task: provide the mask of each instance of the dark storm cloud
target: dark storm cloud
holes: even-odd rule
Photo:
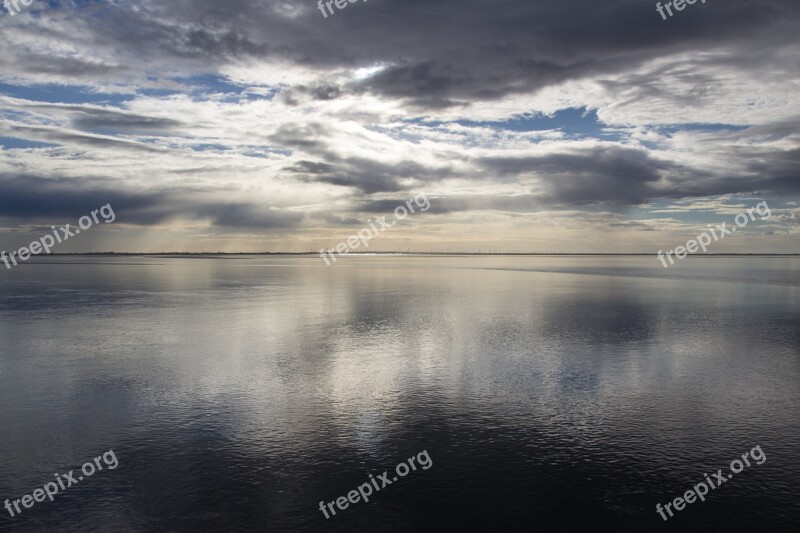
[[[610,74],[633,68],[646,60],[677,52],[702,50],[714,45],[738,46],[745,35],[758,41],[766,40],[772,45],[793,43],[794,31],[790,21],[798,22],[798,8],[794,0],[741,0],[694,7],[694,11],[665,24],[655,11],[655,3],[638,0],[575,0],[568,2],[561,0],[505,0],[490,2],[483,0],[448,0],[437,2],[387,1],[358,12],[354,24],[369,24],[368,34],[377,33],[375,24],[380,28],[380,38],[370,40],[363,53],[393,66],[361,84],[363,88],[386,95],[409,98],[416,105],[435,107],[495,99],[508,94],[532,92],[541,87],[597,74]],[[354,62],[363,60],[357,52],[351,52]],[[344,20],[345,31],[355,29]],[[347,53],[347,46],[335,49]]]
[[[488,157],[473,161],[481,171],[476,174],[495,182],[510,176],[517,178],[526,174],[536,178],[536,192],[527,195],[453,196],[432,200],[431,213],[489,210],[516,212],[532,212],[545,208],[566,208],[597,205],[622,208],[639,205],[659,199],[678,199],[748,193],[773,196],[800,195],[800,149],[786,151],[743,149],[736,153],[736,159],[741,160],[741,172],[735,175],[714,173],[655,158],[644,150],[609,145],[530,157]],[[366,202],[359,208],[364,212],[377,213],[390,211],[405,200],[398,196],[393,199]]]
[[[292,148],[301,149],[308,153],[316,155],[330,155],[331,153],[327,146],[325,139],[333,134],[327,126],[320,123],[314,123],[312,122],[301,125],[289,124],[280,126],[276,133],[270,136],[269,140],[287,147]]]
[[[336,85],[324,83],[311,86],[300,85],[283,90],[279,95],[279,99],[289,105],[298,105],[309,100],[323,101],[337,99],[342,93],[342,88]]]
[[[544,156],[517,158],[494,157],[482,160],[480,164],[488,170],[500,175],[533,172],[540,178],[543,189],[542,199],[555,204],[566,205],[578,205],[596,203],[614,203],[626,205],[635,205],[650,199],[656,194],[655,186],[661,177],[660,172],[674,169],[676,165],[653,159],[643,150],[603,146],[581,151],[549,154]]]
[[[323,183],[357,189],[366,194],[381,192],[398,191],[403,189],[399,182],[399,178],[411,176],[419,177],[423,172],[423,166],[410,162],[404,162],[399,165],[386,164],[363,158],[347,158],[331,157],[330,160],[334,160],[337,164],[315,163],[303,161],[284,170],[294,173],[298,180],[308,183]]]
[[[88,110],[84,109],[77,112],[72,121],[72,125],[77,128],[95,130],[109,130],[132,133],[149,133],[158,132],[163,133],[182,125],[179,121],[165,118],[145,116],[108,110]]]
[[[696,5],[666,22],[655,12],[655,3],[638,0],[535,0],[439,0],[435,1],[383,0],[355,6],[324,19],[312,0],[226,0],[188,0],[170,1],[142,0],[134,4],[96,5],[68,11],[64,16],[85,19],[93,35],[64,35],[52,28],[42,28],[45,37],[74,38],[129,55],[129,61],[107,61],[102,58],[56,57],[20,49],[17,64],[32,72],[101,79],[139,69],[160,76],[171,75],[162,69],[169,64],[200,72],[214,70],[234,60],[279,59],[314,68],[347,68],[385,64],[388,69],[350,88],[406,99],[419,106],[437,108],[495,99],[507,94],[532,92],[547,85],[600,73],[611,74],[669,53],[703,50],[718,44],[738,48],[745,41],[750,51],[794,43],[800,12],[797,0],[733,0]],[[317,99],[336,98],[341,89],[326,85],[305,89]],[[286,16],[286,5],[301,11],[296,16]],[[740,59],[745,64],[756,60],[750,52]]]
[[[24,66],[25,72],[33,74],[47,74],[75,78],[79,84],[83,80],[101,78],[127,69],[119,65],[101,63],[88,59],[58,57],[50,55],[40,55],[36,52],[24,55]]]
[[[365,169],[354,170],[354,164],[342,164],[338,166],[326,163],[316,163],[308,161],[301,161],[283,170],[293,173],[299,181],[307,183],[323,183],[345,187],[352,187],[368,194],[385,191],[396,191],[402,189],[395,177],[370,173]]]
[[[167,133],[171,130],[182,125],[182,122],[173,119],[143,115],[129,112],[83,105],[55,104],[21,101],[13,101],[14,106],[18,109],[33,112],[51,113],[65,115],[73,127],[77,129],[114,131],[124,133]]]
[[[195,214],[200,218],[210,219],[215,226],[257,229],[276,229],[296,227],[304,218],[304,214],[281,209],[272,209],[267,206],[259,207],[243,203],[224,204],[220,203],[200,207]]]
[[[800,195],[800,148],[767,154],[751,152],[752,156],[746,166],[746,170],[758,177],[752,181],[752,186],[758,191],[763,191],[778,195]]]
[[[108,203],[121,212],[138,212],[160,202],[160,194],[135,194],[109,188],[87,188],[90,184],[83,180],[65,179],[48,179],[32,175],[12,176],[0,174],[0,217],[10,217],[23,222],[44,219],[53,219],[72,218],[83,215]]]
[[[695,5],[665,23],[655,10],[655,3],[638,0],[536,0],[441,0],[433,1],[385,0],[351,7],[324,20],[312,0],[290,2],[256,1],[185,0],[169,2],[150,0],[137,2],[137,10],[109,9],[98,12],[108,23],[93,25],[96,41],[113,43],[134,55],[161,59],[155,63],[179,59],[184,67],[220,66],[237,59],[284,59],[299,65],[329,69],[389,64],[385,71],[350,88],[406,99],[419,106],[437,108],[499,98],[507,94],[531,92],[548,85],[600,73],[611,74],[668,53],[702,50],[719,44],[737,48],[744,40],[750,50],[793,43],[800,14],[796,0],[733,0]],[[340,90],[330,85],[308,90],[317,98],[335,98]],[[83,68],[53,62],[36,67],[76,73]],[[281,6],[289,4],[304,11],[297,16],[286,16]],[[132,66],[122,63],[116,67],[121,71]],[[80,10],[74,16],[90,16]],[[109,68],[87,64],[85,68]],[[750,54],[741,61],[752,61]]]
[[[43,223],[54,224],[72,220],[106,204],[111,204],[117,216],[117,223],[148,226],[179,218],[205,220],[216,226],[261,229],[287,228],[297,226],[304,218],[304,214],[265,206],[256,206],[243,202],[228,202],[207,199],[201,190],[194,191],[196,197],[187,188],[180,191],[167,189],[151,193],[143,193],[122,190],[118,187],[113,188],[99,180],[52,179],[29,175],[13,176],[0,174],[0,218],[10,220],[16,223]]]
[[[179,46],[180,55],[188,55],[201,54],[211,58],[233,58],[259,56],[267,56],[269,45],[256,43],[234,30],[218,31],[212,31],[202,28],[200,29],[191,29],[184,34],[184,40]]]
[[[429,167],[414,161],[406,160],[396,163],[385,163],[371,159],[356,157],[329,157],[328,160],[334,163],[313,163],[305,160],[285,169],[296,174],[299,180],[305,182],[316,182],[355,188],[366,194],[397,191],[405,189],[400,180],[410,178],[423,182],[431,182],[453,176],[453,171],[446,167]]]
[[[433,181],[454,175],[449,166],[437,167],[430,167],[415,161],[405,160],[395,163],[388,163],[364,157],[342,156],[337,153],[329,140],[332,136],[331,129],[319,123],[312,123],[301,126],[293,125],[285,125],[269,138],[271,142],[299,150],[323,161],[302,160],[283,169],[295,175],[298,180],[309,183],[315,182],[354,188],[368,194],[403,190],[401,179],[411,179],[426,181]]]

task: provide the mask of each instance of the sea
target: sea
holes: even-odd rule
[[[690,257],[666,270],[655,256],[454,256],[378,255],[341,257],[330,267],[316,255],[163,256],[47,256],[0,272],[0,506],[0,531],[162,532],[337,531],[355,532],[526,531],[800,531],[800,256]],[[14,502],[71,472],[75,482],[28,508]],[[686,492],[719,472],[724,481],[690,504]],[[98,458],[111,450],[118,463],[114,469]],[[656,509],[672,503],[665,520]]]

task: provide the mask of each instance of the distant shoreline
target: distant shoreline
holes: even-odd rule
[[[528,257],[549,256],[630,256],[657,257],[655,253],[549,253],[479,252],[475,253],[465,252],[372,252],[370,253],[354,253],[346,254],[342,256],[361,256],[365,257],[376,256],[524,256]],[[305,256],[316,257],[319,253],[311,252],[153,252],[149,253],[139,252],[85,252],[81,253],[53,253],[45,255],[39,255],[34,257],[65,256],[156,256],[164,257],[169,256],[191,257],[196,256]],[[711,257],[800,257],[800,253],[714,253],[687,256],[696,258]]]

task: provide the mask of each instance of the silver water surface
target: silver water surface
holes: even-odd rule
[[[796,490],[800,476],[800,258],[695,258],[666,270],[652,257],[348,257],[329,268],[317,257],[237,256],[233,257],[49,257],[0,275],[0,500],[19,498],[110,448],[115,450],[120,467],[99,473],[17,517],[0,516],[1,530],[162,531],[424,531],[459,530],[636,531],[677,528],[687,531],[794,530],[800,519]],[[665,524],[654,510],[759,444],[768,456]],[[428,450],[434,466],[414,473],[327,521],[318,508],[320,500],[333,500],[423,450]]]

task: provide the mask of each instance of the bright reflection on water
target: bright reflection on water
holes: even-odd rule
[[[457,531],[533,530],[544,531],[643,531],[678,528],[682,531],[791,531],[800,519],[796,492],[800,477],[800,258],[693,258],[665,271],[654,257],[460,257],[351,257],[329,268],[318,258],[288,257],[172,258],[50,257],[0,274],[0,501],[19,498],[110,448],[117,453],[119,468],[97,474],[13,519],[0,507],[0,530],[161,531]],[[429,452],[434,467],[416,472],[326,522],[317,505],[333,500],[424,449]],[[655,503],[667,503],[758,444],[768,457],[663,524]]]

